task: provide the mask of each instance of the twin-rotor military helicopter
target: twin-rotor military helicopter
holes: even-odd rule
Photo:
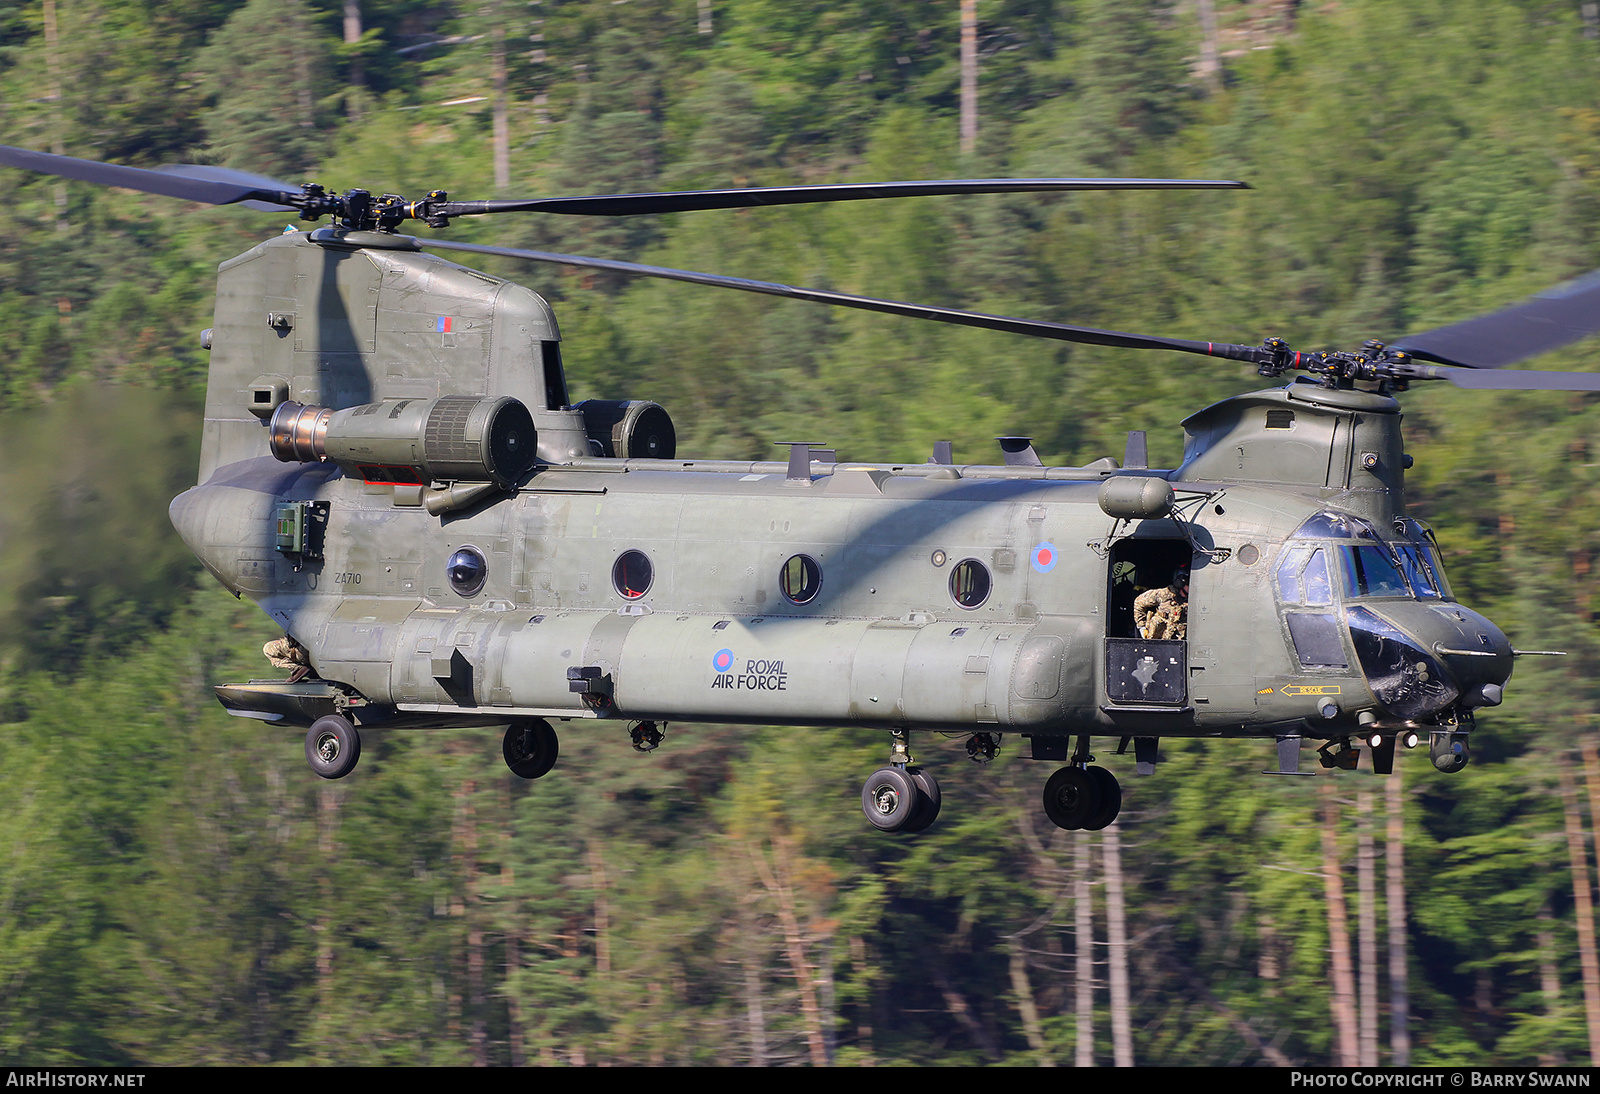
[[[1488,371],[1600,331],[1600,283],[1587,282],[1490,316],[1356,352],[1297,353],[1275,338],[1255,346],[1180,340],[980,314],[587,257],[414,238],[395,231],[407,219],[443,229],[454,217],[506,212],[620,215],[924,195],[1242,187],[1230,181],[1110,179],[964,180],[474,202],[301,188],[217,168],[140,169],[0,147],[0,164],[220,206],[245,201],[334,225],[275,236],[219,266],[199,482],[171,503],[172,523],[209,571],[233,594],[252,598],[286,633],[272,650],[291,677],[217,686],[230,713],[307,729],[305,755],[318,776],[341,779],[357,766],[363,728],[505,726],[504,759],[518,777],[539,778],[556,764],[560,724],[621,723],[641,751],[656,748],[668,721],[874,727],[890,736],[889,761],[864,782],[861,809],[879,830],[918,832],[940,813],[940,787],[910,756],[912,729],[962,734],[973,760],[991,760],[1005,731],[1028,738],[1032,758],[1063,764],[1045,783],[1044,812],[1062,829],[1101,829],[1120,811],[1120,785],[1091,755],[1092,737],[1114,739],[1149,774],[1162,737],[1248,737],[1277,741],[1280,772],[1297,773],[1302,739],[1321,741],[1324,764],[1351,768],[1364,742],[1379,773],[1426,735],[1439,770],[1463,767],[1475,709],[1500,703],[1517,652],[1496,625],[1453,599],[1431,530],[1405,512],[1398,392],[1419,379],[1447,379],[1463,387],[1600,390],[1600,375]],[[534,291],[429,254],[439,248],[639,274],[1095,345],[1172,350],[1253,363],[1264,377],[1306,373],[1292,384],[1226,399],[1185,419],[1185,456],[1176,470],[1147,467],[1143,433],[1131,433],[1123,460],[1046,468],[1025,438],[1002,438],[1003,465],[959,465],[943,442],[926,464],[859,464],[800,442],[779,462],[680,458],[669,413],[650,401],[569,400],[555,315]]]

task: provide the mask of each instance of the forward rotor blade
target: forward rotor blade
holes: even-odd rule
[[[1600,270],[1541,293],[1522,303],[1500,311],[1397,340],[1392,347],[1410,353],[1414,358],[1471,368],[1499,368],[1564,346],[1600,331]]]
[[[456,250],[673,280],[910,317],[1078,343],[1124,348],[1163,349],[1258,363],[1263,358],[1261,347],[1163,338],[1042,321],[985,314],[746,279],[574,255],[429,239],[419,241],[428,249]]]
[[[578,215],[624,215],[757,207],[902,197],[1100,190],[1249,189],[1244,182],[1221,180],[1149,179],[982,179],[913,181],[866,184],[838,184],[554,198],[521,200],[451,201],[438,203],[434,209],[446,216],[475,215],[505,212],[541,212]]]
[[[298,196],[294,191],[280,191],[237,180],[225,181],[188,176],[184,174],[109,164],[0,145],[0,164],[54,176],[129,189],[214,205],[227,205],[251,199],[288,207],[288,200]]]

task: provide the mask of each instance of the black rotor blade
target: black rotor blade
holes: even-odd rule
[[[1486,369],[1452,367],[1448,368],[1425,368],[1417,378],[1446,380],[1458,387],[1468,390],[1529,390],[1600,391],[1600,373],[1591,373],[1514,370],[1499,371]]]
[[[420,241],[427,249],[457,250],[693,283],[968,326],[1065,341],[1122,348],[1163,349],[1258,363],[1264,360],[1262,347],[1163,338],[1043,321],[992,315],[753,280],[574,255],[429,239]]]
[[[263,188],[250,182],[224,181],[186,176],[182,174],[109,164],[0,145],[0,164],[50,175],[215,205],[226,205],[253,199],[287,207],[290,200],[298,196],[296,192]]]
[[[1410,353],[1414,358],[1470,368],[1499,368],[1564,346],[1600,331],[1600,270],[1549,290],[1513,307],[1397,340],[1392,347]]]
[[[267,177],[216,165],[190,164],[172,164],[160,166],[155,169],[159,173],[212,182],[226,183],[257,188],[261,190],[296,194],[300,190],[296,185]],[[282,211],[295,212],[297,207],[252,199],[246,199],[239,202],[243,207],[264,211]]]
[[[1244,182],[1219,180],[1145,179],[983,179],[914,181],[867,184],[837,184],[572,197],[521,200],[451,201],[437,203],[434,210],[445,216],[475,215],[505,212],[542,212],[579,215],[624,215],[743,208],[901,197],[1100,190],[1217,189],[1250,188]]]

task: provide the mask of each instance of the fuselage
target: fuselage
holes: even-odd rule
[[[1350,733],[1362,710],[1405,719],[1432,715],[1425,702],[1390,712],[1374,693],[1348,614],[1375,614],[1417,645],[1471,650],[1454,693],[1509,674],[1510,647],[1491,624],[1448,599],[1445,587],[1419,598],[1413,582],[1361,589],[1341,585],[1343,554],[1381,546],[1337,527],[1294,533],[1326,506],[1316,496],[1254,484],[1200,484],[1169,518],[1115,523],[1097,503],[1108,470],[815,465],[804,482],[787,477],[785,464],[593,459],[539,470],[522,488],[443,519],[324,464],[286,466],[264,457],[229,466],[173,503],[174,522],[209,568],[231,590],[250,597],[309,650],[320,676],[348,684],[380,710],[432,715],[441,723],[533,716],[1011,730],[1040,734],[1249,735]],[[1117,679],[1116,648],[1141,645],[1127,612],[1135,588],[1175,557],[1193,561],[1187,631],[1179,677],[1154,696]],[[298,567],[273,545],[275,510],[302,500],[327,503],[324,558]],[[482,557],[481,572],[457,588],[449,564],[463,550]],[[568,670],[589,668],[606,684],[595,694],[574,693]],[[1316,551],[1321,576],[1302,576]]]
[[[423,253],[404,237],[322,230],[272,239],[221,267],[200,483],[172,503],[173,524],[222,585],[253,600],[307,651],[317,674],[351,699],[350,717],[452,725],[537,718],[713,721],[1150,737],[1176,735],[1347,736],[1360,726],[1432,725],[1497,699],[1512,662],[1504,634],[1452,600],[1424,531],[1405,514],[1399,406],[1388,396],[1302,384],[1225,399],[1185,420],[1186,452],[1179,468],[901,465],[706,461],[592,456],[629,403],[590,413],[568,406],[555,317],[536,293]],[[1190,568],[1186,634],[1152,642],[1135,628],[1133,605],[1140,592],[1166,584],[1180,567]],[[1115,519],[1100,493],[1108,479],[1161,479],[1176,491],[1171,508]],[[538,441],[495,470],[468,434],[493,411]]]

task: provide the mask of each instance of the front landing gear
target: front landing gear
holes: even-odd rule
[[[919,768],[905,768],[890,766],[878,770],[867,779],[862,792],[862,809],[869,823],[880,830],[914,833],[930,827],[939,814],[943,798],[937,780],[929,773]]]
[[[862,792],[862,810],[870,824],[882,831],[919,832],[929,827],[939,815],[942,797],[938,782],[931,774],[911,764],[906,731],[892,731],[894,742],[891,749],[890,765],[876,771],[865,782]]]
[[[324,779],[335,780],[345,778],[355,767],[360,757],[360,738],[353,724],[344,716],[335,714],[320,718],[309,728],[305,742],[305,752],[308,763],[314,772]]]
[[[1121,811],[1121,786],[1109,770],[1095,766],[1068,766],[1059,770],[1047,781],[1043,795],[1044,809],[1048,817],[1057,827],[1067,830],[1101,830],[1111,824]]]

